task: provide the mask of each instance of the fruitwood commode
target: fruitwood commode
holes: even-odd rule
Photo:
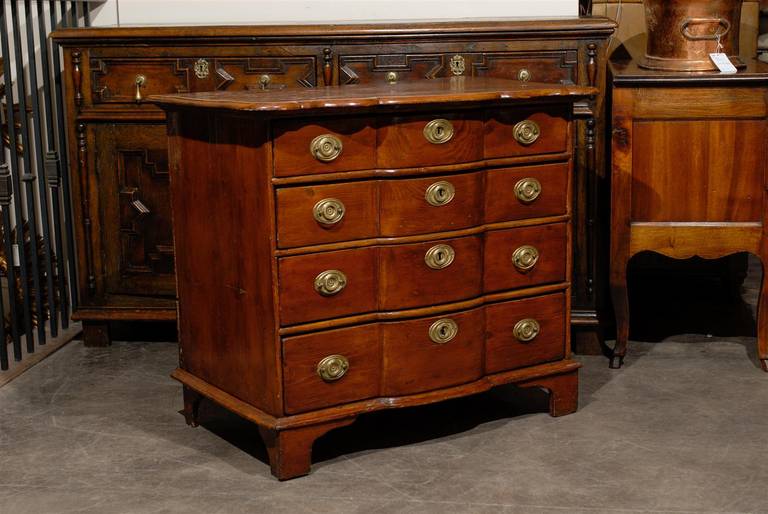
[[[480,392],[505,382],[550,390],[550,414],[565,415],[577,409],[577,362],[570,359],[569,330],[571,251],[572,102],[598,92],[593,88],[465,77],[389,85],[334,87],[302,91],[196,93],[153,97],[168,113],[171,189],[179,299],[180,366],[172,375],[184,384],[186,420],[195,425],[199,400],[204,396],[259,425],[268,448],[273,474],[282,480],[309,473],[313,440],[330,430],[351,423],[358,414],[379,409],[419,405]]]
[[[738,74],[665,72],[641,69],[633,59],[611,62],[613,135],[612,142],[612,193],[610,282],[617,320],[617,341],[610,367],[620,367],[626,353],[629,330],[629,316],[626,275],[629,258],[643,251],[652,251],[674,258],[717,258],[740,252],[751,252],[762,259],[764,268],[768,258],[766,226],[768,222],[766,140],[768,133],[768,66],[753,59]],[[768,280],[763,280],[758,309],[758,355],[763,369],[768,370]]]

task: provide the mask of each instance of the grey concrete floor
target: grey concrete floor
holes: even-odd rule
[[[260,512],[277,513],[396,512],[491,513],[768,512],[768,377],[756,365],[753,337],[745,336],[670,335],[655,343],[632,343],[624,369],[609,371],[605,357],[583,356],[579,412],[562,418],[549,418],[544,393],[502,388],[491,393],[427,407],[371,414],[317,441],[312,475],[280,484],[270,476],[263,445],[254,427],[210,404],[204,411],[204,426],[188,428],[179,412],[182,406],[180,386],[168,377],[177,360],[175,343],[117,343],[106,349],[85,348],[79,341],[70,344],[0,390],[0,513],[215,513]],[[745,297],[753,302],[757,289],[748,283]]]

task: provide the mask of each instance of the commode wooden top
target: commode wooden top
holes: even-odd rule
[[[599,93],[596,88],[569,85],[532,83],[482,77],[460,77],[399,83],[390,85],[368,85],[334,86],[314,89],[270,91],[269,95],[254,91],[208,92],[152,96],[150,100],[160,105],[196,108],[208,108],[263,112],[333,109],[376,107],[421,106],[452,102],[503,102],[540,99],[544,101],[554,96],[581,97],[591,96]]]

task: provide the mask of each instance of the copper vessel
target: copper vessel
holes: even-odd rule
[[[718,51],[718,42],[721,46],[719,51],[728,55],[737,67],[745,65],[738,57],[739,51],[739,33],[743,0],[643,0],[647,32],[647,47],[646,54],[640,63],[641,67],[660,70],[679,71],[699,71],[718,70],[708,55]]]

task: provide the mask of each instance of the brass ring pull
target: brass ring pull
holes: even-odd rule
[[[310,150],[313,156],[318,160],[322,162],[330,162],[336,159],[341,155],[343,148],[342,141],[336,136],[329,134],[326,134],[315,137],[310,144]]]
[[[349,368],[349,362],[347,358],[342,355],[331,355],[322,359],[318,364],[316,370],[321,379],[327,382],[331,382],[339,380],[345,375]]]
[[[542,188],[541,184],[537,179],[528,177],[520,180],[514,185],[515,196],[520,202],[528,204],[533,202],[539,198]]]
[[[134,99],[136,103],[140,103],[143,99],[141,92],[141,88],[145,86],[146,81],[146,77],[141,74],[136,75],[134,83],[135,87],[135,94]]]
[[[426,253],[424,258],[426,265],[432,269],[438,270],[446,268],[452,264],[455,258],[455,251],[451,246],[443,244],[439,244],[430,248]]]
[[[455,338],[458,333],[458,326],[456,322],[447,318],[436,320],[429,328],[429,336],[432,342],[439,344],[445,344]]]
[[[721,18],[705,18],[688,18],[684,20],[681,26],[681,32],[685,38],[692,41],[711,40],[716,41],[726,35],[730,31],[731,25],[728,20]],[[700,35],[692,34],[689,29],[690,26],[697,24],[718,24],[718,30],[712,34],[704,34]],[[722,32],[718,31],[721,26],[724,30]]]
[[[513,253],[512,258],[514,266],[520,271],[527,272],[535,267],[540,257],[539,251],[534,247],[529,245],[525,245],[516,249]]]
[[[455,198],[455,187],[449,181],[439,181],[432,184],[426,189],[425,198],[430,205],[438,207],[449,204]]]
[[[540,332],[540,324],[534,319],[528,319],[518,320],[513,329],[513,334],[516,339],[521,342],[530,342],[538,336]]]
[[[519,143],[525,146],[529,146],[538,140],[540,136],[540,128],[538,124],[531,120],[525,120],[518,123],[514,126],[513,133],[514,139]]]
[[[313,215],[315,220],[322,225],[331,226],[341,222],[345,214],[345,206],[340,200],[333,198],[327,198],[319,201],[313,206]]]
[[[518,80],[522,82],[527,82],[531,80],[532,79],[532,75],[530,71],[526,68],[522,68],[518,73],[517,76]]]
[[[332,296],[341,292],[347,286],[347,278],[345,274],[338,270],[328,270],[322,272],[316,276],[314,283],[314,288],[316,292],[323,296]]]
[[[423,130],[424,137],[432,144],[444,144],[451,140],[454,134],[454,128],[451,122],[445,119],[435,119],[426,124]]]

